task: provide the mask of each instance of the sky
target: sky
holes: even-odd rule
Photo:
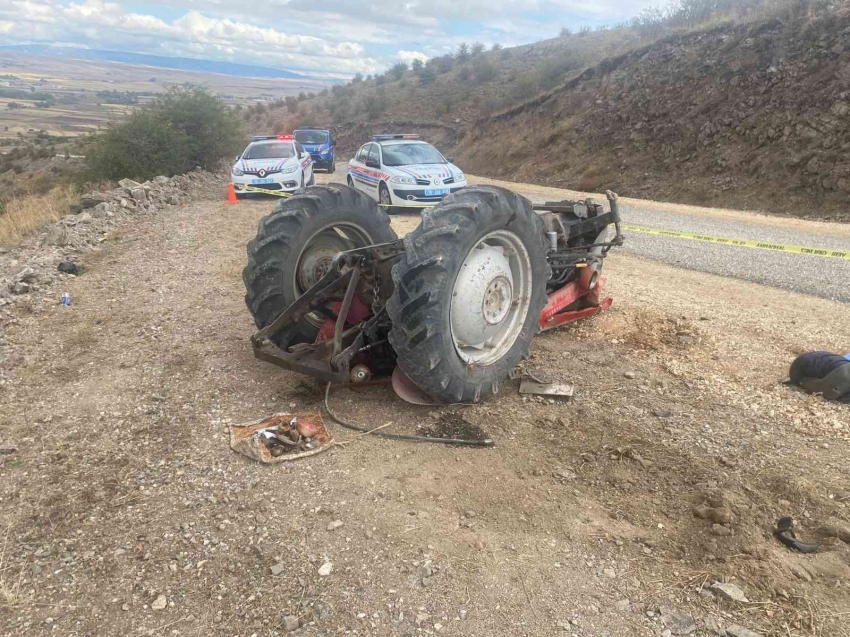
[[[0,0],[0,44],[51,44],[233,62],[273,67],[320,76],[349,77],[358,72],[364,75],[382,71],[399,60],[425,59],[455,50],[461,42],[499,43],[507,47],[555,37],[563,26],[574,30],[624,21],[657,2],[637,0],[262,0],[253,2],[226,0],[170,0],[162,2],[111,2],[100,0]]]

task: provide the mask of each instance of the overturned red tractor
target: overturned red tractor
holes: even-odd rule
[[[280,203],[259,224],[257,237],[248,244],[248,264],[243,271],[247,304],[259,329],[251,340],[257,358],[330,383],[355,383],[392,375],[397,392],[408,396],[411,389],[438,403],[477,402],[495,394],[519,362],[527,356],[534,334],[594,314],[611,303],[601,296],[603,261],[611,247],[623,245],[616,194],[607,193],[609,210],[589,199],[532,205],[528,199],[498,187],[470,187],[446,197],[438,205],[423,212],[420,226],[400,240],[390,226],[390,217],[368,197],[345,185],[314,186]],[[606,240],[611,225],[616,236]]]

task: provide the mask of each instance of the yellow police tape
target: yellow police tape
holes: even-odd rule
[[[831,258],[850,260],[850,251],[821,249],[792,245],[729,238],[667,230],[627,224],[621,224],[623,229],[641,233],[687,239],[717,244],[762,249],[792,254],[803,254]]]
[[[274,191],[266,189],[256,187],[248,185],[242,185],[242,187],[236,190],[237,193],[246,191],[251,192],[256,192],[269,195],[285,198],[291,197],[293,193],[278,191]]]

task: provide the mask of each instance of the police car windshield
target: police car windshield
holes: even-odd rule
[[[317,144],[325,144],[328,140],[328,133],[324,131],[308,131],[304,130],[295,132],[295,138],[299,143],[312,145]]]
[[[383,157],[383,163],[387,166],[400,166],[416,164],[442,164],[447,163],[440,153],[431,145],[420,143],[410,143],[408,144],[390,144],[382,145]]]
[[[293,143],[263,143],[261,144],[254,144],[248,147],[242,158],[248,160],[257,159],[287,159],[294,156]]]

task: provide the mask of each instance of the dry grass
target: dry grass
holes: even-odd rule
[[[75,188],[71,186],[62,186],[56,188],[44,195],[30,195],[14,198],[5,203],[4,211],[0,216],[0,245],[14,245],[48,224],[56,221],[68,212],[69,205],[77,200],[78,194]]]
[[[2,550],[0,550],[0,608],[17,606],[20,601],[20,586],[22,575],[22,570],[18,575],[17,579],[14,581],[8,577],[11,567],[7,564],[6,557],[6,552],[8,545],[8,537],[11,530],[11,525],[7,530],[4,538]]]

